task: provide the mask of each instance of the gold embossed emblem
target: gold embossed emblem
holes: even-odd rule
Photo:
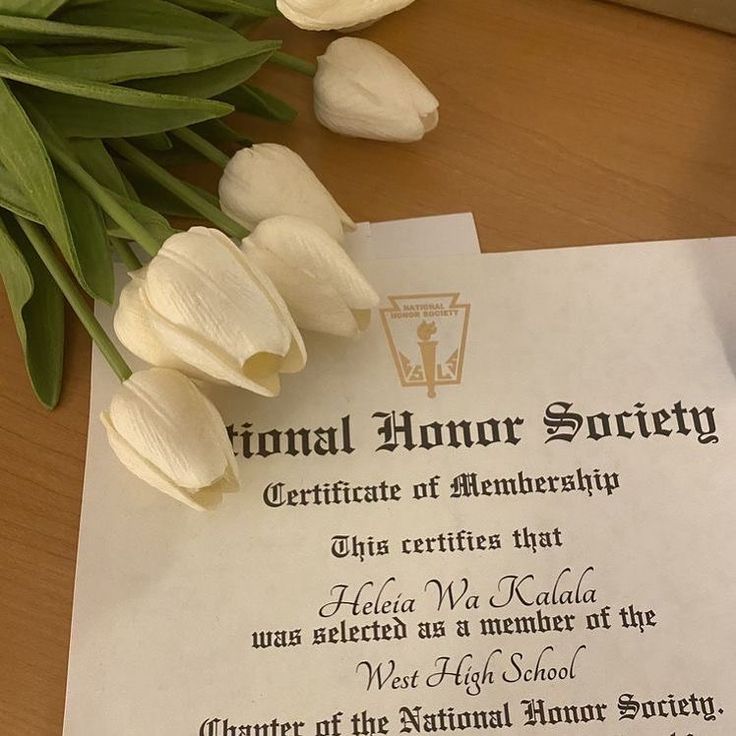
[[[459,303],[460,293],[440,293],[388,297],[390,306],[381,309],[381,319],[402,387],[426,387],[428,397],[435,398],[437,387],[461,383],[470,312],[470,305]]]

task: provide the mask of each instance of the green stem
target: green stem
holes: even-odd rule
[[[218,148],[203,137],[188,128],[181,128],[181,129],[170,131],[173,135],[181,140],[204,157],[219,166],[225,168],[229,162],[229,157]]]
[[[37,253],[56,282],[65,297],[81,322],[113,370],[121,381],[126,381],[132,375],[132,371],[109,337],[95,317],[75,281],[57,256],[52,246],[41,229],[37,224],[23,218],[17,217],[19,223]]]
[[[243,239],[249,235],[249,231],[208,201],[187,184],[171,174],[125,140],[121,139],[116,139],[108,141],[111,147],[146,175],[167,189],[222,231],[237,239]]]
[[[315,77],[317,70],[316,64],[291,55],[284,52],[277,51],[270,57],[270,61],[310,77]]]
[[[155,255],[162,244],[148,232],[115,197],[110,191],[101,185],[69,154],[50,140],[45,140],[46,146],[52,157],[98,204],[131,238],[137,242],[151,255]]]
[[[129,271],[134,271],[142,268],[142,264],[131,248],[129,244],[122,239],[111,236],[109,239],[113,249],[118,256]]]

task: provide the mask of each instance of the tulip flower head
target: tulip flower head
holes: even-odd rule
[[[335,239],[342,243],[345,231],[354,229],[356,225],[339,205],[302,158],[287,147],[279,144],[263,143],[241,150],[230,160],[220,181],[219,188],[220,203],[224,212],[251,230],[264,220],[282,214],[301,216],[314,221]]]
[[[239,487],[238,470],[230,441],[222,419],[214,406],[187,377],[171,369],[153,368],[138,372],[122,384],[112,400],[109,410],[101,415],[111,447],[121,462],[134,474],[150,485],[192,508],[202,510],[215,505],[224,493],[236,491]]]
[[[277,0],[277,6],[280,12],[295,25],[306,30],[340,30],[374,21],[384,16],[402,9],[411,4],[414,0]]]
[[[345,37],[331,43],[324,54],[318,58],[318,68],[314,81],[314,104],[316,116],[325,127],[340,134],[377,140],[404,142],[418,141],[437,126],[439,120],[438,101],[416,75],[400,60],[377,44],[364,39]]]
[[[132,281],[123,289],[114,321],[114,328],[121,342],[135,355],[156,366],[178,369],[190,376],[243,387],[264,396],[276,396],[280,389],[279,373],[295,373],[305,367],[306,355],[302,338],[283,300],[268,277],[242,253],[228,237],[212,228],[194,227],[190,231],[170,236],[146,268],[133,274]]]
[[[370,321],[371,311],[380,302],[377,294],[337,241],[310,220],[292,216],[279,216],[261,222],[252,234],[243,241],[243,248],[249,259],[268,275],[284,299],[299,328],[345,337],[352,336],[367,328]]]

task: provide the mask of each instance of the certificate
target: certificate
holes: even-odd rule
[[[382,297],[368,333],[355,342],[308,335],[308,368],[288,380],[275,401],[219,387],[210,394],[223,413],[241,469],[243,487],[210,513],[196,514],[131,477],[108,450],[97,416],[108,404],[115,382],[99,359],[94,362],[90,434],[74,609],[65,736],[365,736],[478,733],[644,736],[729,736],[736,733],[735,535],[736,419],[736,239],[723,239],[469,256],[366,260],[362,266]]]

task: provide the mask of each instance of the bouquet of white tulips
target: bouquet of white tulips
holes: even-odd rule
[[[366,328],[378,297],[342,248],[343,235],[355,225],[298,154],[277,144],[251,142],[223,118],[235,111],[286,122],[297,114],[288,104],[250,82],[263,64],[276,63],[313,77],[317,119],[334,132],[379,140],[416,141],[438,124],[438,101],[400,60],[372,42],[346,36],[332,42],[316,63],[282,53],[279,41],[248,40],[249,29],[279,12],[304,29],[352,29],[411,4],[405,0],[0,0],[0,270],[34,390],[42,404],[53,409],[61,393],[66,299],[122,383],[103,419],[113,451],[135,475],[193,508],[208,508],[238,485],[238,471],[221,417],[199,388],[202,381],[228,384],[271,397],[279,394],[281,375],[301,371],[307,360],[301,329],[351,337]],[[117,305],[113,326],[121,344],[152,367],[133,374],[122,354],[95,318],[88,299],[114,302],[115,259],[124,262],[129,274]],[[171,163],[197,157],[223,167],[218,198],[169,172]],[[191,217],[207,224],[179,233],[168,219],[173,216]],[[231,159],[222,149],[242,147]]]

